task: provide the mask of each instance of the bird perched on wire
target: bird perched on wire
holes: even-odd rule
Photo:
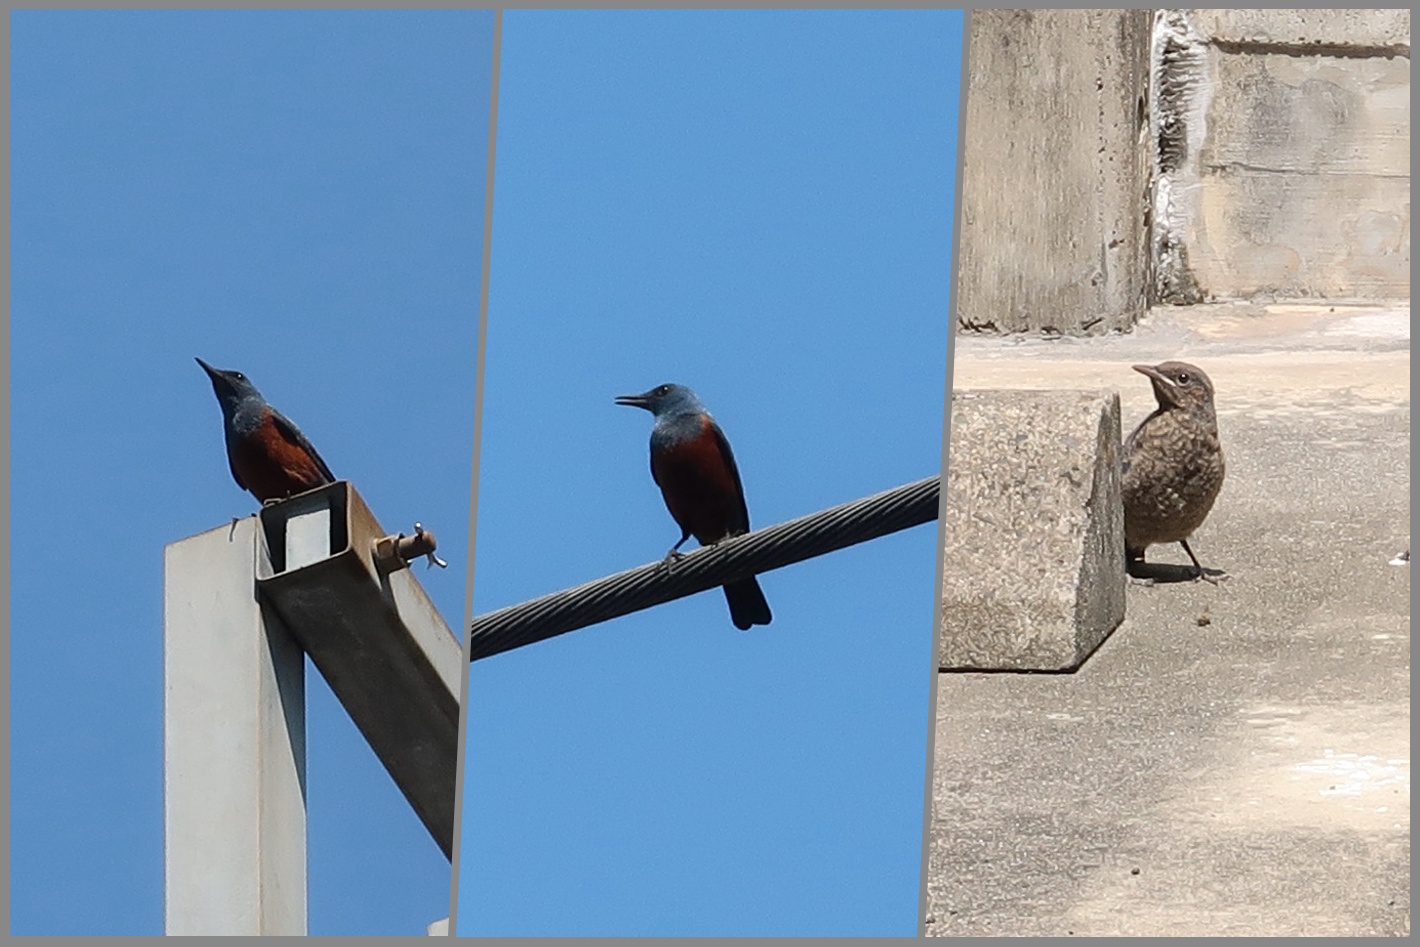
[[[238,486],[248,491],[264,504],[334,482],[336,478],[310,442],[291,421],[267,403],[258,390],[241,372],[215,369],[199,358],[197,362],[209,376],[223,415],[226,451],[231,472]]]
[[[1145,550],[1151,544],[1179,542],[1192,561],[1198,578],[1210,578],[1188,544],[1188,538],[1206,519],[1223,484],[1225,469],[1224,458],[1219,439],[1212,383],[1203,371],[1185,362],[1167,361],[1154,366],[1134,365],[1133,369],[1149,377],[1159,406],[1130,435],[1123,446],[1122,481],[1127,569],[1131,576],[1145,577]]]
[[[650,441],[650,463],[653,479],[660,488],[667,507],[683,533],[667,555],[668,560],[677,555],[680,547],[692,534],[701,545],[711,545],[749,530],[748,514],[741,480],[727,439],[695,394],[683,385],[663,384],[642,394],[616,397],[616,404],[643,408],[655,415]],[[754,576],[723,586],[733,622],[740,631],[755,625],[768,625],[772,618],[769,606]]]

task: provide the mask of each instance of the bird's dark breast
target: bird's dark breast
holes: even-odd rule
[[[741,513],[743,507],[735,477],[731,472],[713,434],[707,430],[699,434],[654,451],[652,455],[652,472],[673,518],[702,544],[717,542],[727,536],[746,531],[748,526]]]
[[[247,489],[262,502],[286,497],[330,482],[311,455],[305,449],[289,440],[281,431],[272,417],[268,414],[248,433],[232,439],[228,445],[233,470]]]

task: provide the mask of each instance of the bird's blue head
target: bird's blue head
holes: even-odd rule
[[[642,394],[621,396],[615,398],[615,403],[620,405],[640,407],[652,412],[656,418],[667,418],[685,415],[695,415],[708,413],[703,405],[692,390],[684,386],[676,384],[663,384]]]
[[[225,416],[232,417],[240,407],[264,404],[264,399],[254,385],[240,372],[233,370],[220,370],[197,358],[198,363],[208,375]]]

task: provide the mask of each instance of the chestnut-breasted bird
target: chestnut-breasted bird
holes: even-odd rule
[[[257,389],[240,371],[215,369],[199,358],[197,362],[209,376],[223,415],[225,444],[231,472],[238,486],[248,491],[264,504],[334,482],[336,478],[310,442],[291,421],[267,403]]]
[[[682,385],[664,384],[642,394],[616,397],[616,404],[645,408],[655,416],[649,445],[652,477],[660,488],[667,507],[683,533],[668,555],[673,556],[692,534],[704,546],[749,531],[748,513],[740,477],[727,438],[694,393]],[[773,616],[754,576],[723,586],[733,622],[739,630],[770,623]]]

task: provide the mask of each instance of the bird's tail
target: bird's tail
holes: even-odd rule
[[[772,619],[771,611],[759,585],[754,577],[723,586],[733,622],[739,630],[744,631],[755,625],[769,625]]]

